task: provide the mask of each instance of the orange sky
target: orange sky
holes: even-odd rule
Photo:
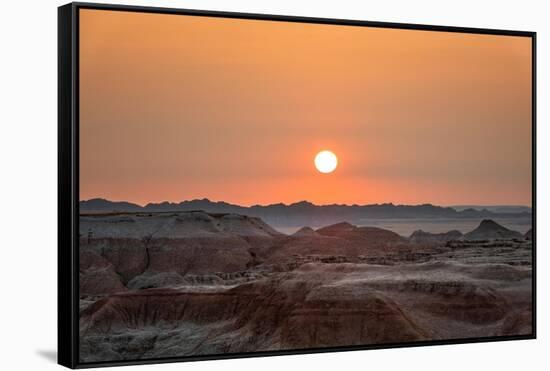
[[[531,42],[530,38],[264,21],[242,20],[98,10],[80,10],[80,199],[97,197],[141,203],[206,198],[246,205],[307,200],[320,204],[336,203],[477,204],[531,204]],[[313,166],[314,155],[322,149],[331,149],[340,159],[335,173],[321,175]]]

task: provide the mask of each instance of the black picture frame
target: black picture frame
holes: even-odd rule
[[[536,189],[536,32],[412,24],[291,16],[151,7],[101,4],[77,2],[58,7],[58,363],[69,368],[81,368],[221,359],[360,350],[485,342],[536,339],[536,277],[537,273],[536,250],[536,218],[537,214]],[[79,338],[78,334],[79,322],[78,288],[79,284],[78,223],[79,207],[79,14],[79,9],[90,9],[131,12],[140,12],[256,20],[311,23],[319,24],[400,29],[515,36],[530,38],[532,43],[532,217],[533,224],[532,283],[533,302],[532,313],[532,334],[524,335],[441,340],[372,345],[273,351],[165,358],[140,360],[81,363],[78,357]]]

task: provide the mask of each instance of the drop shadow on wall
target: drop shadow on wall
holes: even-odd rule
[[[40,356],[49,361],[55,363],[57,363],[57,351],[55,350],[37,350],[36,353]]]

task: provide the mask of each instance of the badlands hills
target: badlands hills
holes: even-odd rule
[[[527,334],[531,332],[531,239],[489,220],[483,220],[477,228],[465,234],[456,231],[434,234],[417,230],[409,238],[381,228],[356,226],[345,221],[316,229],[305,226],[290,236],[278,232],[260,218],[232,213],[215,213],[200,211],[170,212],[149,212],[138,211],[80,215],[80,356],[82,361],[138,359],[161,357],[389,343],[458,338]]]

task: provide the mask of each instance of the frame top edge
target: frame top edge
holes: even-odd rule
[[[309,23],[336,25],[359,26],[365,27],[384,28],[402,29],[426,31],[445,32],[463,33],[527,37],[536,38],[536,31],[512,30],[471,27],[452,26],[377,21],[359,20],[340,18],[331,18],[300,16],[294,16],[277,14],[234,12],[229,11],[207,10],[161,7],[132,5],[112,4],[95,3],[85,2],[72,2],[61,6],[59,8],[70,5],[76,10],[81,9],[87,9],[120,11],[153,13],[198,16],[241,19]]]

